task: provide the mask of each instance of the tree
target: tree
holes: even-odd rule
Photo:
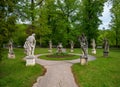
[[[101,20],[99,18],[101,15],[103,10],[104,2],[107,0],[82,0],[81,3],[81,8],[82,6],[81,11],[82,11],[80,17],[80,26],[82,31],[86,34],[88,41],[89,45],[92,38],[93,38],[97,39],[98,35],[98,28],[101,23]]]
[[[112,30],[115,32],[115,37],[116,47],[120,46],[120,0],[111,0],[112,2],[112,7],[111,11],[112,15],[112,20],[110,25]]]
[[[66,45],[70,44],[67,42],[71,39],[73,39],[74,40],[72,35],[71,35],[75,29],[76,28],[72,26],[74,26],[74,22],[75,22],[77,18],[75,18],[78,7],[78,4],[79,0],[46,0],[44,6],[45,4],[44,9],[42,13],[45,11],[49,14],[46,14],[48,18],[47,23],[47,24],[49,27],[49,29],[53,32],[49,35],[49,39],[52,39],[54,44],[58,44],[58,42],[62,42],[64,46],[65,45]],[[45,20],[43,21],[44,22]]]
[[[14,0],[14,1],[9,0],[5,1],[6,0],[0,0],[0,58],[1,58],[3,51],[2,49],[3,43],[7,43],[10,38],[12,38],[13,33],[15,30],[16,16],[16,12],[15,12],[17,1],[18,3],[18,0]]]

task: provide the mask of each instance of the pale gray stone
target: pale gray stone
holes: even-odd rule
[[[25,51],[27,55],[27,56],[34,55],[35,45],[36,45],[35,34],[33,34],[27,38],[24,45]]]
[[[96,46],[95,39],[92,39],[92,44],[91,42],[92,48],[92,54],[96,54],[96,48],[95,50]]]

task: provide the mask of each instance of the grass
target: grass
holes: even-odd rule
[[[59,54],[58,56],[50,55],[44,55],[39,57],[42,59],[49,60],[59,60],[57,61],[64,60],[71,60],[79,58],[81,56],[71,55],[67,55],[69,56],[64,55],[60,58]],[[35,53],[35,54],[39,54],[50,53],[48,52],[49,48],[36,48]],[[76,53],[80,53],[81,50],[78,48],[73,51]],[[56,53],[57,49],[58,48],[54,48],[52,49],[53,53]],[[70,49],[66,49],[67,52],[70,52]]]
[[[65,60],[70,60],[77,59],[81,56],[76,55],[64,54],[63,55],[61,54],[62,55],[56,54],[51,54],[49,55],[44,55],[39,57],[40,59],[51,60],[58,60],[56,61]]]
[[[97,52],[97,54],[95,56],[98,58],[94,61],[92,61],[87,64],[89,65],[82,66],[78,63],[73,65],[72,68],[72,70],[76,79],[77,82],[80,87],[120,87],[120,49],[114,49],[110,50],[109,56],[108,58],[104,58],[103,55],[103,51],[102,49],[98,49]]]
[[[37,64],[34,66],[27,66],[26,68],[25,61],[23,59],[23,57],[26,55],[22,52],[24,52],[23,49],[14,49],[14,50],[16,57],[15,59],[8,59],[7,56],[8,51],[6,48],[3,59],[0,63],[0,87],[31,87],[36,80],[38,76],[42,75],[44,71],[44,68],[41,66]]]
[[[94,61],[89,62],[88,65],[82,66],[78,63],[73,65],[72,68],[72,70],[76,79],[77,82],[80,87],[120,87],[120,51],[119,49],[114,49],[110,50],[110,53],[108,58],[104,58],[103,55],[103,51],[102,49],[98,49],[96,55],[93,55],[97,57],[98,58]],[[23,53],[23,49],[14,49],[14,50],[16,57],[15,59],[8,59],[7,56],[8,50],[5,50],[4,57],[3,59],[0,63],[0,87],[31,87],[36,80],[38,76],[42,75],[44,71],[44,68],[41,66],[37,64],[34,66],[30,66],[26,67],[25,64],[25,60],[24,62],[23,57],[26,55]],[[35,54],[39,54],[48,53],[48,49],[46,48],[36,48],[35,50]],[[78,49],[74,49],[74,52],[77,53],[81,53],[81,51],[78,47]],[[65,60],[67,59],[56,58],[57,61],[59,59],[61,60]],[[53,49],[53,52],[57,51],[55,50],[57,49]],[[91,49],[89,49],[89,54],[90,53]],[[79,58],[79,56],[74,57],[77,58]],[[44,57],[46,56],[42,56],[40,57]],[[69,51],[69,49],[66,50]],[[51,59],[54,60],[56,60],[55,59]]]
[[[35,48],[35,54],[39,54],[48,53],[48,48]]]

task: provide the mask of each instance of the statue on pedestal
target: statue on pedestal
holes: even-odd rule
[[[27,55],[26,58],[26,66],[31,65],[35,65],[35,58],[34,53],[36,42],[35,38],[35,34],[33,34],[27,38],[24,45],[25,51]]]
[[[14,40],[10,39],[8,45],[9,53],[8,54],[8,58],[15,58],[15,55],[13,49],[13,41]]]
[[[63,49],[62,43],[59,43],[57,47],[57,51],[58,53],[62,53],[62,49]]]
[[[88,54],[88,44],[86,36],[83,34],[79,37],[79,39],[80,43],[83,54],[83,57],[85,58],[89,57],[87,56]]]
[[[103,56],[107,57],[109,52],[109,43],[107,39],[105,38],[103,41],[103,46],[104,50],[103,53],[104,55]]]
[[[95,48],[96,46],[95,39],[92,39],[92,45],[91,43],[92,47],[92,53],[95,54],[96,54],[96,49]]]
[[[71,50],[69,51],[73,52],[74,50],[73,51],[74,47],[74,43],[71,39],[70,46],[71,44]]]
[[[52,52],[52,41],[50,39],[49,44],[49,50],[47,51]]]
[[[79,37],[79,39],[80,43],[83,54],[82,55],[80,58],[80,62],[82,66],[83,65],[87,64],[88,54],[88,44],[86,36],[83,34]]]

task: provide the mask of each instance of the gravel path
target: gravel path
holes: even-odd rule
[[[74,60],[70,60],[58,61],[53,61],[40,59],[36,58],[36,63],[37,63],[45,67],[47,72],[46,72],[44,76],[42,76],[38,77],[36,84],[35,82],[32,87],[78,87],[74,79],[71,69],[72,64],[80,62],[80,59],[79,58]],[[89,61],[93,60],[96,58],[94,57],[89,55],[88,60]],[[37,55],[37,57],[43,55],[47,55],[45,54],[40,54],[42,55]],[[79,54],[74,54],[77,55],[81,55]]]

